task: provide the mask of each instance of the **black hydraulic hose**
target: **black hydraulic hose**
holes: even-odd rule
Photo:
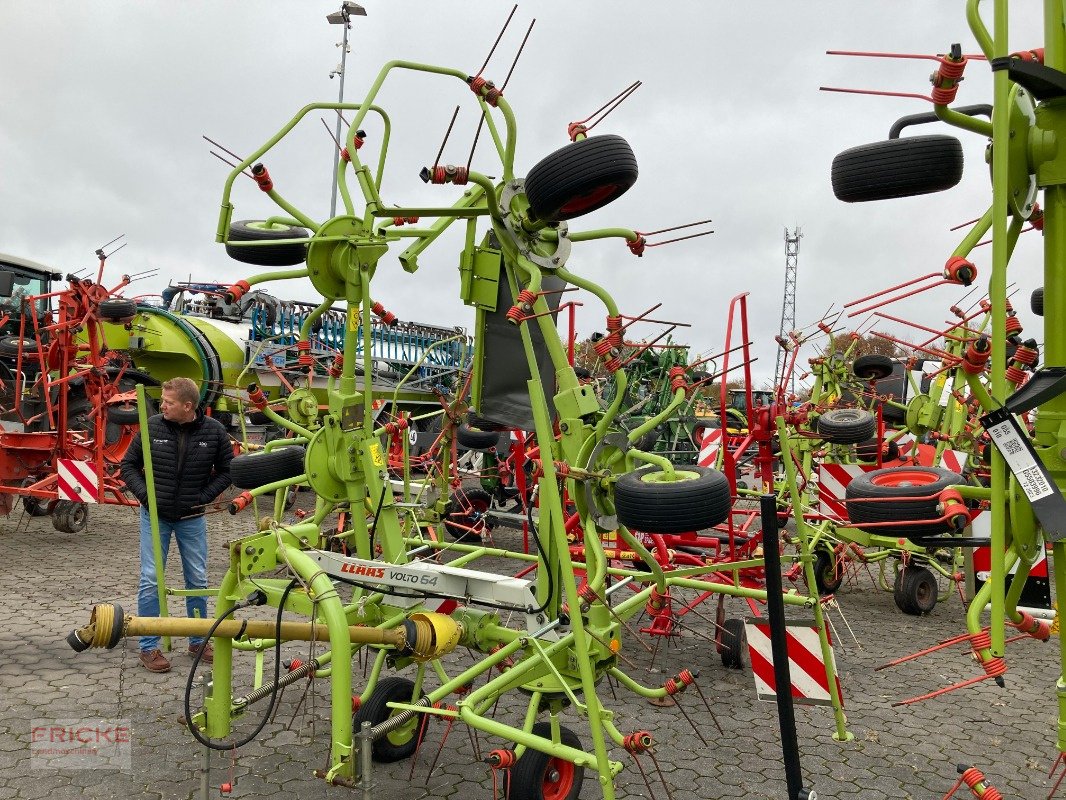
[[[217,751],[232,751],[253,741],[263,729],[270,718],[277,701],[280,677],[281,657],[281,631],[282,617],[286,600],[292,589],[299,583],[294,579],[286,586],[279,603],[275,631],[275,658],[274,677],[269,706],[254,731],[241,741],[215,743],[201,734],[192,720],[191,705],[190,701],[194,678],[205,648],[210,641],[212,635],[222,621],[237,610],[266,602],[266,596],[261,592],[255,593],[249,601],[237,603],[216,619],[194,659],[186,685],[184,696],[184,712],[186,725],[192,735],[200,744]]]

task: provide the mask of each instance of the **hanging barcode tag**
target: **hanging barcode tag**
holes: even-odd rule
[[[1056,541],[1066,537],[1066,500],[1057,488],[1025,433],[1013,415],[1006,409],[998,409],[981,417],[982,424],[1006,462],[1008,467],[1032,505],[1035,514],[1049,540]]]

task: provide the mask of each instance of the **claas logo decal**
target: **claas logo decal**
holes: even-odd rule
[[[385,568],[381,567],[369,567],[362,565],[356,565],[344,562],[341,566],[341,572],[362,576],[374,578],[383,578],[385,575]]]

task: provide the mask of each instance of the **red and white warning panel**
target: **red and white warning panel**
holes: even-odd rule
[[[1027,579],[1019,598],[1018,609],[1029,613],[1035,617],[1045,619],[1054,619],[1055,611],[1052,605],[1051,591],[1046,553],[1041,553],[1031,568]],[[973,548],[967,575],[967,590],[973,595],[991,576],[991,547],[978,547]],[[989,538],[991,534],[991,514],[987,512],[979,512],[972,522],[972,535],[976,538]],[[1006,576],[1004,592],[1009,588],[1018,569],[1017,563]]]
[[[785,624],[792,696],[796,703],[814,705],[832,705],[826,666],[822,654],[818,631],[813,623],[791,622]],[[758,698],[763,701],[776,699],[776,681],[774,671],[769,621],[760,619],[746,621],[745,626],[749,652]],[[830,636],[830,656],[836,681],[836,691],[844,704]]]
[[[96,471],[94,465],[91,461],[81,461],[70,459],[58,459],[57,480],[57,493],[59,499],[87,503],[98,503],[100,491]]]

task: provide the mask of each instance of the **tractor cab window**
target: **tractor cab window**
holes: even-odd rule
[[[0,310],[14,317],[22,313],[22,303],[25,298],[42,295],[46,293],[44,278],[24,275],[15,272],[13,289],[10,297],[0,297]],[[48,311],[48,301],[45,297],[36,301],[36,315],[40,316]]]

